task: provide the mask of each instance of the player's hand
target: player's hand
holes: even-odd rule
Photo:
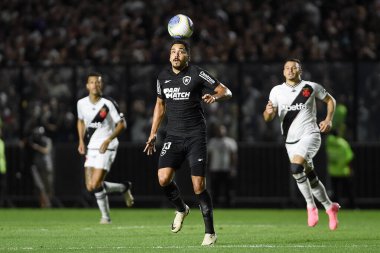
[[[272,101],[269,100],[266,106],[266,109],[265,109],[268,114],[270,115],[274,113],[274,109]]]
[[[213,96],[209,94],[204,94],[206,95],[202,96],[203,101],[208,104],[212,104],[212,103],[216,102],[216,98]]]
[[[85,155],[85,146],[83,142],[80,142],[78,148],[78,150],[79,154],[84,155]]]
[[[101,154],[105,153],[111,141],[112,140],[106,139],[102,144],[100,147],[99,151]]]
[[[145,148],[143,152],[146,152],[148,156],[149,155],[152,155],[155,151],[156,153],[155,141],[156,143],[156,138],[157,136],[155,135],[152,135],[152,137],[151,135],[146,143],[146,144]]]
[[[332,121],[330,120],[323,120],[325,121],[321,121],[319,124],[320,132],[323,133],[327,133],[331,130],[332,126]]]

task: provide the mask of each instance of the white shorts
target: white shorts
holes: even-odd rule
[[[306,161],[308,166],[312,168],[315,166],[313,166],[313,162],[312,160],[317,153],[320,147],[321,143],[321,137],[319,133],[312,133],[302,138],[297,142],[293,144],[287,144],[285,145],[287,150],[288,156],[290,160],[296,155],[303,157]]]
[[[95,150],[88,150],[86,156],[86,160],[84,166],[85,167],[91,167],[93,168],[106,170],[108,173],[110,170],[111,166],[115,159],[117,151],[115,150],[108,150],[104,153],[102,154],[98,151],[100,150],[93,149]]]

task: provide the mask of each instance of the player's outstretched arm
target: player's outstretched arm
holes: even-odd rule
[[[320,129],[321,133],[326,133],[330,131],[332,127],[332,122],[335,111],[336,106],[336,102],[334,98],[329,94],[327,94],[323,101],[327,104],[327,111],[326,118],[322,121],[319,124]]]
[[[155,152],[156,152],[155,144],[158,130],[163,118],[165,114],[165,102],[162,98],[157,97],[156,103],[153,115],[153,119],[152,123],[151,132],[149,137],[146,143],[146,145],[143,151],[147,153],[147,155],[151,155]]]
[[[268,122],[273,120],[277,112],[277,107],[274,107],[272,101],[269,100],[263,113],[263,115],[265,122]]]
[[[214,95],[206,94],[202,96],[203,101],[208,104],[214,103],[214,102],[227,100],[231,98],[232,97],[232,93],[226,86],[221,83],[214,89],[215,94]]]

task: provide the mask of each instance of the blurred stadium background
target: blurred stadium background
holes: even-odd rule
[[[192,61],[207,69],[230,88],[234,95],[232,101],[205,107],[211,137],[213,125],[222,124],[227,126],[229,134],[239,142],[239,161],[234,202],[235,207],[301,207],[303,203],[288,172],[288,163],[277,122],[265,125],[261,115],[266,103],[271,87],[282,82],[283,60],[289,57],[299,57],[304,63],[304,79],[319,82],[341,103],[347,106],[348,112],[346,137],[354,149],[355,157],[353,164],[356,201],[359,208],[380,208],[380,190],[378,186],[380,161],[380,101],[380,0],[356,1],[352,0],[320,1],[252,1],[244,0],[198,1],[141,0],[128,1],[16,0],[0,2],[0,102],[3,140],[6,146],[7,168],[5,193],[1,205],[17,207],[38,207],[38,199],[30,171],[27,152],[20,144],[34,126],[43,125],[54,143],[55,195],[61,207],[88,207],[96,204],[84,189],[82,159],[77,153],[76,118],[76,101],[86,94],[85,85],[86,74],[91,71],[103,73],[105,81],[105,93],[115,98],[127,117],[128,129],[122,136],[118,157],[109,176],[118,182],[128,177],[133,181],[137,207],[167,206],[156,180],[156,157],[148,158],[142,152],[148,134],[155,97],[156,74],[168,60],[168,46],[171,40],[166,29],[167,22],[173,14],[182,13],[191,17],[196,28],[191,40]],[[329,179],[326,172],[326,154],[323,145],[315,161],[320,175],[329,190]],[[190,178],[177,177],[187,201],[193,201]],[[111,206],[122,205],[122,199],[112,197]],[[187,173],[183,169],[179,174]]]

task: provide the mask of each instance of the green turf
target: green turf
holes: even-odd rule
[[[336,231],[329,231],[327,223],[327,216],[320,210],[320,223],[314,228],[306,227],[306,212],[302,210],[259,210],[255,209],[215,210],[215,219],[218,242],[215,247],[205,248],[200,246],[203,236],[203,222],[198,208],[192,208],[191,214],[186,219],[183,229],[177,234],[170,233],[170,224],[174,214],[172,209],[111,209],[113,224],[109,225],[98,225],[99,214],[97,209],[54,209],[50,210],[30,209],[0,209],[0,252],[156,252],[304,252],[380,252],[380,210],[367,211],[361,210],[356,211],[342,210],[340,214],[340,228]]]

